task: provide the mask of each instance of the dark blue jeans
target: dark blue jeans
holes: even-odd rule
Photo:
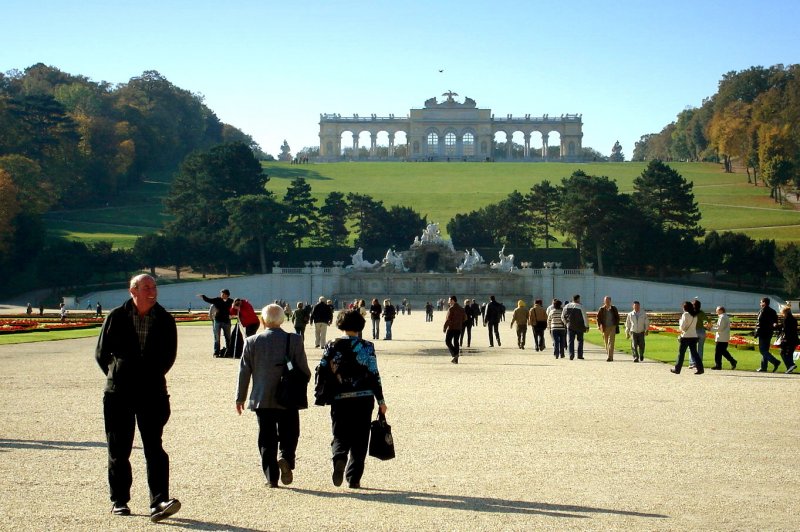
[[[702,360],[699,356],[697,349],[698,338],[679,338],[679,353],[675,368],[675,373],[680,373],[683,365],[687,348],[690,350],[690,355],[691,359],[694,364],[697,371],[701,372],[704,370]]]
[[[575,331],[568,328],[567,333],[569,354],[571,359],[575,358],[575,343],[576,337],[578,342],[578,349],[577,354],[578,358],[583,358],[584,354],[583,352],[584,342],[584,332],[580,331]]]
[[[768,363],[772,363],[774,365],[779,365],[780,361],[774,356],[770,352],[771,340],[772,340],[771,336],[767,337],[762,336],[758,338],[759,344],[759,351],[762,357],[761,366],[760,366],[762,371],[766,371]]]
[[[553,329],[551,333],[552,335],[554,351],[554,355],[556,358],[563,357],[565,352],[566,342],[566,329]]]

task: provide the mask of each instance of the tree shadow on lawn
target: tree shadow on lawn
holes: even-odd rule
[[[553,517],[584,519],[590,518],[590,514],[602,513],[636,517],[667,519],[667,515],[584,506],[556,504],[530,501],[510,500],[482,497],[459,496],[396,490],[362,488],[358,490],[352,490],[344,493],[288,488],[296,492],[321,497],[349,497],[371,502],[378,502],[469,511],[518,514],[536,514]]]
[[[10,450],[19,449],[50,450],[85,450],[91,448],[106,448],[106,442],[85,442],[63,441],[41,440],[25,440],[0,438],[0,452],[6,452]]]
[[[313,170],[304,168],[294,167],[285,168],[283,167],[275,167],[271,168],[265,169],[265,173],[269,176],[270,179],[293,179],[302,177],[307,180],[331,180],[331,178],[324,176]]]

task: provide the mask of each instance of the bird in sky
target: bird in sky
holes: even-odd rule
[[[444,69],[439,69],[439,73],[443,73]]]

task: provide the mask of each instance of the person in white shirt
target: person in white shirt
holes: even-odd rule
[[[678,357],[675,367],[670,370],[673,374],[680,374],[684,361],[687,348],[689,349],[692,361],[694,362],[696,375],[703,374],[704,370],[702,360],[698,355],[697,348],[698,339],[696,327],[697,321],[697,316],[695,308],[691,302],[685,301],[682,307],[683,313],[679,321],[679,348]]]
[[[737,361],[730,354],[727,349],[730,338],[730,320],[723,305],[715,308],[718,316],[718,322],[710,329],[716,332],[715,337],[715,365],[710,369],[715,370],[721,370],[723,357],[731,363],[731,369],[735,369],[737,365]]]
[[[627,314],[625,325],[625,336],[631,340],[631,350],[634,362],[640,362],[644,360],[645,344],[645,336],[647,335],[649,326],[649,320],[645,311],[641,309],[639,300],[632,303],[632,311]]]

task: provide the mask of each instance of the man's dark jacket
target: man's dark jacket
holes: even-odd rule
[[[333,317],[333,310],[327,303],[323,301],[318,303],[313,307],[311,315],[311,322],[316,323],[324,323],[331,324]]]
[[[127,302],[111,311],[105,320],[98,340],[95,356],[100,368],[107,376],[106,392],[133,394],[160,392],[166,393],[166,374],[174,364],[177,352],[177,332],[174,317],[163,308],[160,304],[156,303],[150,312],[152,322],[144,349],[140,349],[139,339],[133,323],[133,313],[137,312],[131,298]]]
[[[496,301],[489,301],[486,307],[484,318],[485,323],[499,323],[502,312],[502,308],[501,304]]]

